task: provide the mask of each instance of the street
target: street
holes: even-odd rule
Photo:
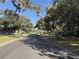
[[[74,59],[79,59],[79,58],[74,57],[76,56],[76,55],[72,53],[73,52],[67,50],[60,47],[57,47],[59,46],[54,43],[50,44],[52,43],[46,41],[46,40],[43,39],[46,37],[42,37],[38,35],[32,34],[31,34],[27,36],[22,39],[19,40],[12,43],[6,45],[2,47],[0,47],[0,59],[71,59],[70,54],[73,58]]]

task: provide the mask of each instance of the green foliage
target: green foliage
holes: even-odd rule
[[[43,16],[42,18],[40,18],[35,27],[36,28],[43,30],[45,30],[45,24]]]
[[[33,26],[32,22],[27,18],[26,18],[22,16],[19,17],[20,20],[17,22],[19,22],[21,26],[20,25],[20,29],[26,32],[30,32],[32,30]]]
[[[56,34],[57,36],[61,35],[66,36],[74,36],[79,37],[79,0],[55,0],[52,6],[51,4],[50,6],[46,8],[47,12],[46,16],[44,18],[45,25],[45,29],[52,34]]]
[[[12,3],[16,9],[17,10],[12,10],[6,9],[2,10],[4,9],[0,9],[0,14],[3,15],[1,14],[5,15],[1,18],[0,17],[1,22],[0,20],[1,31],[5,32],[4,33],[8,31],[13,32],[15,32],[17,30],[21,30],[25,32],[30,32],[33,26],[30,20],[27,18],[16,13],[17,11],[22,12],[28,8],[29,9],[34,9],[37,13],[38,15],[40,11],[40,6],[38,5],[33,5],[31,0],[11,0],[10,4],[11,3]],[[6,4],[4,3],[8,0],[0,0],[1,3]]]
[[[0,18],[0,24],[1,30],[0,31],[4,33],[8,32],[6,33],[13,33],[17,31],[15,30],[21,30],[25,32],[26,32],[30,31],[33,26],[30,20],[27,18],[23,16],[19,15],[19,17],[18,18],[14,16],[10,16],[12,15],[8,16],[5,16]]]
[[[8,9],[2,10],[0,10],[0,14],[10,15],[14,15],[15,16],[17,11],[21,12],[22,11],[26,10],[28,7],[28,9],[32,9],[36,11],[37,15],[40,13],[40,6],[38,5],[33,5],[31,0],[11,0],[10,4],[11,3],[12,3],[16,9],[14,12]],[[8,0],[0,0],[0,3],[1,1],[4,5],[5,3],[5,2]]]

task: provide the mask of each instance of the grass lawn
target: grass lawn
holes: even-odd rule
[[[57,42],[69,48],[70,48],[76,52],[77,52],[78,55],[79,53],[79,40],[74,40],[76,39],[72,40],[68,39],[69,40],[64,39],[64,41],[62,38],[61,40],[57,40]]]
[[[11,40],[15,40],[16,37],[11,36],[7,35],[0,35],[0,44]]]
[[[15,40],[17,38],[21,36],[22,35],[16,34],[18,35],[0,35],[0,44],[11,40]]]
[[[15,39],[20,37],[24,35],[26,33],[22,34],[18,32],[14,33],[16,34],[10,35],[4,34],[0,34],[0,44],[11,40],[15,40]]]

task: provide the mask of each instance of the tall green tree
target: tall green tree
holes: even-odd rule
[[[24,16],[19,15],[18,21],[17,18],[14,16],[10,16],[12,15],[8,16],[5,16],[0,18],[0,24],[2,28],[1,27],[3,33],[4,31],[5,33],[8,32],[9,33],[10,32],[11,33],[16,31],[17,30],[21,30],[27,32],[31,30],[33,26],[30,20]],[[2,26],[3,26],[4,27],[2,27]]]
[[[43,30],[45,30],[45,23],[44,19],[45,21],[44,17],[43,17],[39,19],[35,27],[36,28]]]
[[[79,36],[78,34],[79,34],[79,1],[78,0],[56,0],[54,2],[53,5],[50,6],[45,9],[47,10],[47,15],[45,16],[46,19],[45,18],[46,28],[47,28],[47,30],[51,31],[52,32],[54,31],[56,33],[56,32],[59,33],[59,32],[63,32],[65,35],[68,35],[68,36],[70,35],[70,36]],[[50,25],[50,24],[52,24]],[[51,26],[51,25],[53,25]],[[52,26],[54,26],[52,27]],[[54,30],[52,31],[52,30]],[[49,27],[48,27],[49,26]]]

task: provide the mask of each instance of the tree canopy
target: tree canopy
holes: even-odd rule
[[[36,10],[37,14],[37,16],[40,12],[40,5],[33,5],[31,0],[11,0],[12,3],[16,9],[15,11],[10,10],[8,9],[0,10],[0,14],[11,15],[15,15],[16,17],[16,12],[19,11],[20,12],[26,10],[27,8]],[[0,2],[4,4],[7,0],[0,0]]]
[[[64,33],[61,35],[74,36],[78,37],[79,35],[79,0],[54,0],[54,3],[46,8],[47,12],[46,16],[44,18],[45,23],[45,27],[47,31],[51,31],[53,35],[54,32],[54,34],[59,33]]]
[[[34,27],[33,26],[30,20],[24,16],[19,15],[19,16],[18,20],[17,17],[13,16],[9,15],[11,16],[6,16],[0,17],[0,32],[3,33],[15,33],[17,31],[15,30],[20,30],[26,32],[32,31],[30,30]]]
[[[44,18],[43,17],[39,19],[35,27],[36,28],[40,29],[45,30],[45,25]]]

